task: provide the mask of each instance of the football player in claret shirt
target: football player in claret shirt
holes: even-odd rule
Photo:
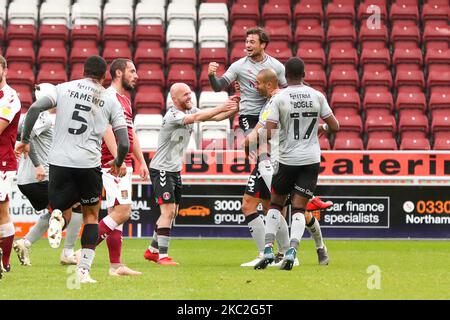
[[[21,106],[17,93],[6,83],[7,63],[4,57],[0,55],[0,280],[6,271],[10,271],[10,256],[12,248],[15,231],[14,225],[9,214],[9,199],[11,194],[13,178],[16,174],[17,166],[17,162],[14,150],[15,141],[16,142]]]
[[[110,276],[140,275],[141,273],[133,270],[122,264],[121,260],[122,244],[122,233],[123,225],[129,218],[131,214],[132,194],[132,175],[133,171],[132,160],[133,155],[140,163],[139,172],[141,178],[147,180],[149,176],[149,171],[140,147],[139,141],[133,127],[132,112],[132,107],[130,101],[125,94],[134,88],[138,77],[135,66],[131,60],[125,59],[115,59],[110,66],[110,71],[112,79],[112,84],[107,90],[111,97],[119,102],[123,108],[127,126],[130,148],[124,162],[126,169],[126,175],[120,178],[112,175],[109,172],[111,166],[109,163],[114,159],[117,154],[117,149],[116,140],[112,128],[108,128],[103,138],[102,151],[102,157],[103,185],[106,192],[106,200],[108,211],[108,215],[99,222],[99,236],[97,246],[105,239],[108,247],[110,260],[110,268],[109,272]]]

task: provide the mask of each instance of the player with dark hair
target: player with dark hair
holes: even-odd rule
[[[298,58],[290,58],[286,64],[286,76],[288,83],[288,87],[273,97],[269,103],[266,124],[268,140],[273,137],[275,128],[279,130],[278,143],[278,169],[272,180],[271,202],[266,221],[265,249],[263,257],[259,263],[255,265],[255,269],[262,269],[274,261],[275,257],[273,250],[273,245],[280,221],[283,218],[281,212],[289,194],[292,194],[292,220],[290,246],[285,255],[280,268],[286,270],[291,270],[294,264],[297,250],[305,229],[305,213],[308,201],[313,196],[317,183],[320,164],[320,148],[318,136],[324,132],[335,132],[339,130],[339,124],[332,112],[323,94],[303,83],[305,74],[303,61]],[[319,117],[324,120],[325,124],[319,126]]]
[[[111,163],[111,174],[122,178],[126,173],[126,168],[122,166],[129,149],[129,142],[127,128],[122,106],[102,86],[106,73],[107,65],[105,60],[99,56],[90,56],[84,64],[84,79],[67,82],[57,85],[55,90],[39,99],[31,106],[24,121],[22,140],[15,148],[18,153],[28,153],[31,132],[40,112],[56,107],[56,113],[55,132],[51,149],[49,155],[49,202],[53,210],[49,223],[48,238],[51,246],[57,248],[60,244],[62,231],[71,219],[71,206],[77,202],[81,202],[84,222],[84,227],[81,239],[82,250],[77,270],[77,274],[81,283],[92,283],[97,282],[90,277],[90,271],[95,255],[95,249],[99,235],[98,218],[102,190],[101,151],[102,139],[109,123],[111,124],[117,138],[118,144],[117,156]]]
[[[10,270],[10,258],[15,232],[15,228],[9,213],[9,199],[11,195],[13,180],[16,174],[17,166],[16,157],[14,151],[14,145],[16,140],[20,115],[21,105],[16,91],[9,86],[6,81],[7,69],[7,63],[4,57],[0,55],[0,280],[3,276],[3,273]]]
[[[200,110],[192,105],[191,90],[185,83],[174,83],[170,89],[170,93],[174,106],[167,110],[158,138],[158,148],[150,164],[150,175],[155,199],[160,208],[161,214],[156,223],[156,228],[152,242],[144,254],[145,259],[156,262],[161,265],[179,265],[168,254],[172,223],[178,212],[182,189],[182,185],[180,172],[182,168],[183,156],[190,139],[194,123],[206,121],[220,121],[229,118],[239,111],[236,97],[229,98],[224,104],[216,107]]]
[[[112,80],[112,84],[107,90],[113,99],[117,100],[123,108],[127,124],[128,136],[130,143],[130,149],[125,159],[126,175],[120,178],[109,173],[111,166],[109,163],[117,156],[117,149],[116,140],[112,128],[109,126],[103,138],[102,151],[102,157],[103,185],[106,192],[106,200],[108,211],[108,215],[99,222],[99,234],[98,245],[106,238],[110,260],[110,265],[109,274],[113,276],[140,275],[141,273],[133,270],[121,263],[122,241],[122,233],[123,225],[129,218],[131,214],[132,194],[132,175],[133,171],[132,162],[132,155],[140,162],[139,170],[140,176],[144,180],[148,179],[149,171],[142,152],[140,146],[138,138],[133,127],[133,119],[131,101],[126,97],[126,92],[134,89],[138,77],[135,66],[131,60],[127,59],[116,59],[111,63],[110,68]]]

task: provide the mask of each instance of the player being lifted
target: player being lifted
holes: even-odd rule
[[[284,65],[276,59],[267,54],[265,51],[270,41],[268,34],[262,28],[258,27],[247,30],[245,43],[247,55],[230,65],[228,69],[221,77],[217,78],[216,73],[219,65],[215,62],[210,62],[208,71],[210,83],[212,87],[215,91],[220,91],[226,89],[234,81],[238,82],[241,101],[240,100],[239,123],[241,129],[248,134],[258,123],[261,110],[266,102],[267,98],[260,95],[256,87],[256,76],[262,70],[272,68],[276,73],[279,86],[283,88],[287,86]],[[258,258],[243,264],[240,266],[249,266],[253,267],[258,261],[264,250],[264,219],[258,214],[257,209],[259,204],[263,199],[263,205],[267,205],[269,198],[268,194],[253,192],[247,192],[253,189],[249,186],[261,176],[257,168],[249,177],[248,184],[242,202],[242,211],[251,234],[256,244],[260,254]],[[315,210],[321,210],[327,208],[330,204],[324,203],[317,197],[312,200],[310,207]],[[265,212],[269,208],[265,206]]]
[[[30,139],[30,148],[27,159],[23,154],[20,159],[17,176],[18,188],[27,197],[35,211],[40,211],[48,208],[50,211],[48,196],[48,176],[49,172],[48,157],[53,138],[53,127],[49,112],[45,111],[40,114],[33,128]],[[27,266],[31,266],[29,254],[32,244],[41,238],[47,230],[49,226],[50,213],[46,213],[41,215],[38,221],[23,238],[14,242],[14,248],[22,265]],[[64,248],[61,253],[60,260],[61,264],[77,264],[77,260],[74,252],[74,248],[82,222],[81,208],[78,204],[73,210],[72,218],[66,230],[66,237],[64,243]],[[43,86],[51,87],[54,91],[53,85],[46,84],[37,87],[35,92],[37,100],[42,95],[39,87]],[[23,124],[23,120],[19,126],[19,138]]]
[[[13,241],[15,233],[15,228],[9,213],[9,199],[11,195],[14,176],[16,175],[17,165],[16,157],[14,151],[14,145],[16,140],[19,120],[20,116],[21,105],[16,91],[9,86],[6,82],[7,68],[7,60],[2,56],[0,56],[0,280],[4,273],[10,271],[10,256],[13,245]]]
[[[264,69],[258,73],[256,80],[257,89],[260,95],[268,98],[268,101],[261,111],[259,123],[246,138],[246,151],[250,145],[258,147],[258,152],[260,160],[259,165],[259,170],[263,174],[252,173],[253,179],[253,190],[260,194],[266,195],[261,200],[264,208],[268,208],[270,204],[270,180],[273,178],[266,175],[273,173],[270,171],[265,174],[264,169],[271,166],[269,152],[264,136],[260,138],[258,132],[265,127],[268,114],[268,110],[272,102],[271,98],[279,92],[277,77],[276,73],[271,69]],[[314,201],[309,201],[306,207],[306,211],[305,215],[306,221],[306,228],[312,236],[315,242],[319,264],[323,265],[328,264],[328,255],[323,240],[319,223],[312,215],[310,211],[317,210],[317,207]],[[277,229],[276,237],[279,245],[279,251],[274,262],[269,266],[276,266],[280,264],[285,252],[289,246],[288,226],[285,217],[286,207],[283,211],[283,217],[281,217]],[[251,194],[248,184],[246,190],[246,195]],[[257,258],[252,267],[260,260]],[[294,265],[298,265],[298,260],[296,259]],[[263,257],[261,251],[259,258]],[[324,205],[329,205],[329,203],[324,203]],[[313,198],[318,200],[318,197]]]
[[[273,250],[273,245],[280,221],[283,218],[281,212],[289,194],[292,194],[292,220],[290,245],[281,264],[280,269],[291,270],[294,264],[297,250],[305,228],[305,213],[308,200],[313,196],[317,183],[320,164],[320,147],[318,139],[318,135],[324,132],[336,132],[339,128],[339,124],[332,112],[323,94],[302,83],[305,75],[303,61],[298,58],[290,58],[286,64],[286,76],[288,83],[288,87],[273,97],[269,103],[266,122],[267,136],[270,139],[278,127],[279,132],[278,169],[272,180],[271,202],[266,221],[265,247],[263,257],[259,263],[255,265],[255,269],[262,269],[274,261],[275,257]],[[319,118],[323,119],[326,124],[319,126]]]
[[[31,132],[40,113],[56,106],[56,112],[55,133],[49,155],[49,202],[53,210],[49,223],[48,237],[51,247],[58,247],[60,243],[62,230],[70,222],[72,205],[78,202],[82,205],[84,227],[81,239],[82,250],[77,270],[77,274],[81,283],[92,283],[97,282],[90,277],[90,271],[95,255],[95,249],[98,238],[98,215],[100,207],[99,201],[102,192],[101,151],[102,139],[109,123],[111,124],[118,141],[117,157],[111,162],[111,174],[123,177],[126,173],[125,168],[121,168],[129,149],[129,142],[127,128],[122,106],[102,86],[106,73],[107,65],[105,60],[98,56],[90,56],[84,64],[84,79],[67,82],[57,85],[54,92],[43,97],[35,102],[30,108],[25,119],[22,134],[22,141],[15,147],[18,153],[28,153]]]
[[[161,214],[156,224],[156,230],[151,243],[143,256],[147,259],[162,265],[178,265],[178,263],[172,260],[168,253],[172,223],[178,212],[182,189],[181,177],[180,173],[185,150],[189,142],[194,123],[206,121],[220,121],[229,118],[238,112],[238,97],[232,97],[223,104],[217,107],[200,110],[193,106],[191,99],[191,91],[188,85],[181,83],[174,83],[169,90],[174,106],[167,110],[158,138],[158,148],[150,164],[150,175],[155,199],[160,207]]]
[[[125,159],[126,173],[124,177],[119,178],[109,173],[111,167],[110,163],[117,155],[117,146],[113,131],[110,126],[103,137],[102,156],[103,185],[106,192],[106,200],[108,211],[108,215],[99,222],[99,235],[98,244],[106,238],[106,242],[109,250],[110,264],[109,274],[113,276],[136,275],[142,274],[131,269],[121,263],[122,239],[122,233],[123,225],[129,218],[131,214],[132,194],[132,175],[133,171],[132,162],[132,154],[139,162],[139,172],[142,179],[148,179],[149,171],[142,152],[140,146],[138,138],[133,127],[132,107],[130,100],[125,96],[126,91],[131,91],[135,87],[138,77],[135,66],[131,60],[125,59],[115,59],[110,66],[110,71],[112,79],[112,84],[107,90],[113,99],[117,100],[123,108],[127,124],[128,134],[130,145],[129,151]]]

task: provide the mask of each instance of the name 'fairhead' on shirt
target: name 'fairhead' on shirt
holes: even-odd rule
[[[118,100],[113,98],[100,84],[88,79],[81,79],[60,84],[56,86],[56,97],[48,96],[56,106],[56,115],[54,135],[52,146],[49,155],[49,164],[66,167],[77,168],[90,168],[99,167],[101,162],[101,149],[102,139],[108,125],[111,124],[114,131],[127,127],[123,109]]]
[[[190,137],[193,130],[193,124],[184,125],[184,118],[189,114],[193,114],[199,111],[199,109],[195,107],[184,112],[172,106],[166,113],[163,119],[163,123],[159,133],[157,150],[149,166],[151,169],[162,170],[172,172],[181,172],[184,153],[189,143]]]
[[[267,122],[273,122],[278,123],[279,135],[279,162],[286,165],[295,166],[299,166],[319,163],[321,151],[317,132],[320,118],[324,119],[332,115],[332,111],[328,104],[324,95],[320,92],[306,85],[293,85],[286,88],[271,99],[268,106],[269,110],[267,118]]]
[[[240,89],[240,108],[239,113],[243,115],[253,115],[258,116],[267,99],[259,94],[256,88],[256,77],[261,70],[269,68],[273,69],[277,75],[280,87],[285,87],[287,84],[285,77],[285,69],[283,64],[276,59],[266,54],[265,58],[260,62],[254,62],[251,58],[247,57],[242,58],[231,64],[227,71],[221,76],[230,84],[235,80],[239,83]]]

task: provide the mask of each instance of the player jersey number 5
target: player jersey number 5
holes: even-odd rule
[[[83,112],[90,112],[92,108],[92,107],[80,104],[75,104],[75,109],[72,115],[72,119],[81,123],[81,126],[78,128],[74,128],[70,127],[68,130],[69,133],[75,135],[80,135],[87,131],[88,126],[87,125],[88,121],[83,117]]]

